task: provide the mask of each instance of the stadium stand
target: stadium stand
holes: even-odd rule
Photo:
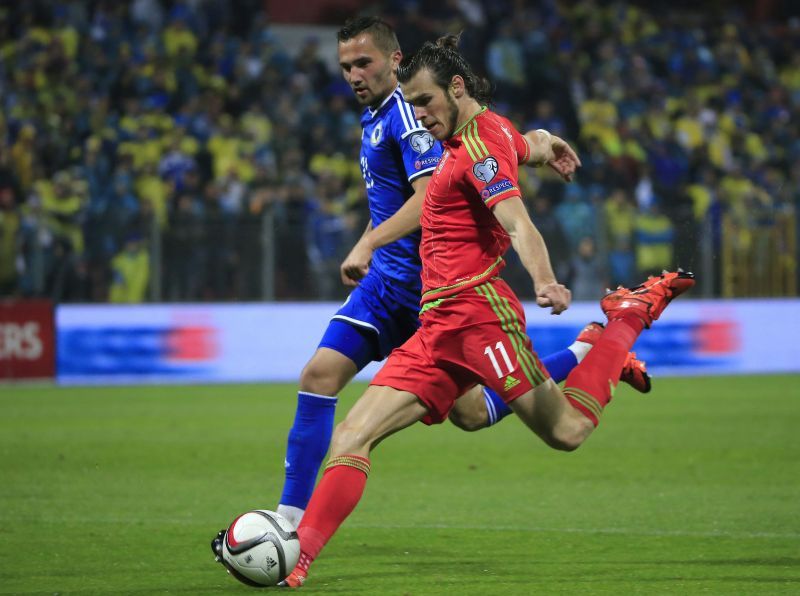
[[[134,0],[130,2],[18,2],[0,9],[0,296],[47,297],[56,301],[212,301],[275,299],[340,299],[345,292],[338,280],[338,264],[365,225],[364,197],[358,164],[359,113],[348,89],[320,56],[319,39],[308,37],[296,55],[284,51],[260,2]],[[699,271],[704,296],[798,295],[797,211],[800,197],[800,18],[764,19],[732,7],[722,14],[693,11],[655,12],[646,3],[597,1],[524,3],[474,0],[470,2],[384,2],[383,14],[395,24],[406,52],[443,32],[464,30],[464,53],[496,82],[496,107],[523,128],[546,127],[575,141],[585,165],[576,182],[566,187],[547,175],[526,177],[532,211],[545,217],[548,232],[559,244],[556,267],[567,282],[580,282],[582,297],[676,263]]]

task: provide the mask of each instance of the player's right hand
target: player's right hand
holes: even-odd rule
[[[359,241],[353,248],[340,266],[340,274],[342,283],[346,286],[355,287],[368,273],[373,251],[366,243]]]
[[[571,291],[563,285],[555,282],[542,286],[536,293],[536,297],[537,305],[543,308],[551,307],[551,314],[557,315],[566,310],[569,306],[571,302]]]
[[[568,143],[555,135],[551,135],[551,143],[550,148],[552,152],[552,157],[546,161],[547,165],[567,182],[571,182],[572,178],[578,167],[582,165],[580,160],[576,153]]]

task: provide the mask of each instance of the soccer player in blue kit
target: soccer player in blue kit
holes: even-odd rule
[[[339,61],[344,77],[363,106],[360,162],[372,220],[341,266],[342,282],[355,288],[346,301],[333,316],[316,350],[300,375],[296,418],[289,434],[285,466],[285,482],[277,512],[298,525],[314,488],[319,467],[329,448],[338,393],[368,362],[381,360],[403,343],[417,330],[421,288],[419,247],[421,206],[429,179],[438,165],[442,152],[441,146],[415,118],[413,109],[403,98],[395,75],[402,56],[396,36],[389,24],[376,17],[362,17],[350,21],[337,33]],[[489,388],[477,387],[457,401],[450,418],[458,426],[471,431],[494,423],[511,411]],[[530,155],[527,163],[550,166],[568,182],[580,162],[566,142],[542,130],[527,133],[539,155]],[[563,380],[585,355],[603,328],[599,323],[591,323],[570,347],[542,360],[555,381]],[[649,391],[649,380],[643,363],[631,356],[621,378],[641,391]]]

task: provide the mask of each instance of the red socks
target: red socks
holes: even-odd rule
[[[307,572],[309,566],[341,524],[353,510],[363,495],[370,468],[370,459],[350,454],[331,458],[321,479],[313,494],[297,531],[300,538],[301,554],[298,566],[303,572]]]
[[[564,393],[569,402],[597,426],[603,409],[611,399],[613,392],[616,388],[628,353],[644,327],[644,323],[636,315],[611,320],[598,340],[583,360],[568,376],[565,382]]]

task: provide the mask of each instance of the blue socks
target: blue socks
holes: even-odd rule
[[[565,349],[545,357],[542,362],[556,383],[562,382],[578,363],[578,357],[569,349]],[[489,426],[493,425],[512,412],[508,405],[500,398],[500,396],[488,387],[484,387],[484,395],[489,421]]]
[[[338,401],[336,397],[329,397],[300,391],[298,395],[298,403],[293,426],[289,432],[285,466],[285,481],[280,504],[305,509],[313,491],[320,466],[328,450],[332,435],[335,410]]]
[[[565,380],[568,375],[577,365],[579,361],[575,353],[569,349],[564,350],[554,353],[542,359],[542,362],[551,376],[554,382],[559,383]]]
[[[492,426],[513,411],[507,406],[497,393],[488,387],[484,387],[483,390],[486,407],[488,415],[488,426]]]

